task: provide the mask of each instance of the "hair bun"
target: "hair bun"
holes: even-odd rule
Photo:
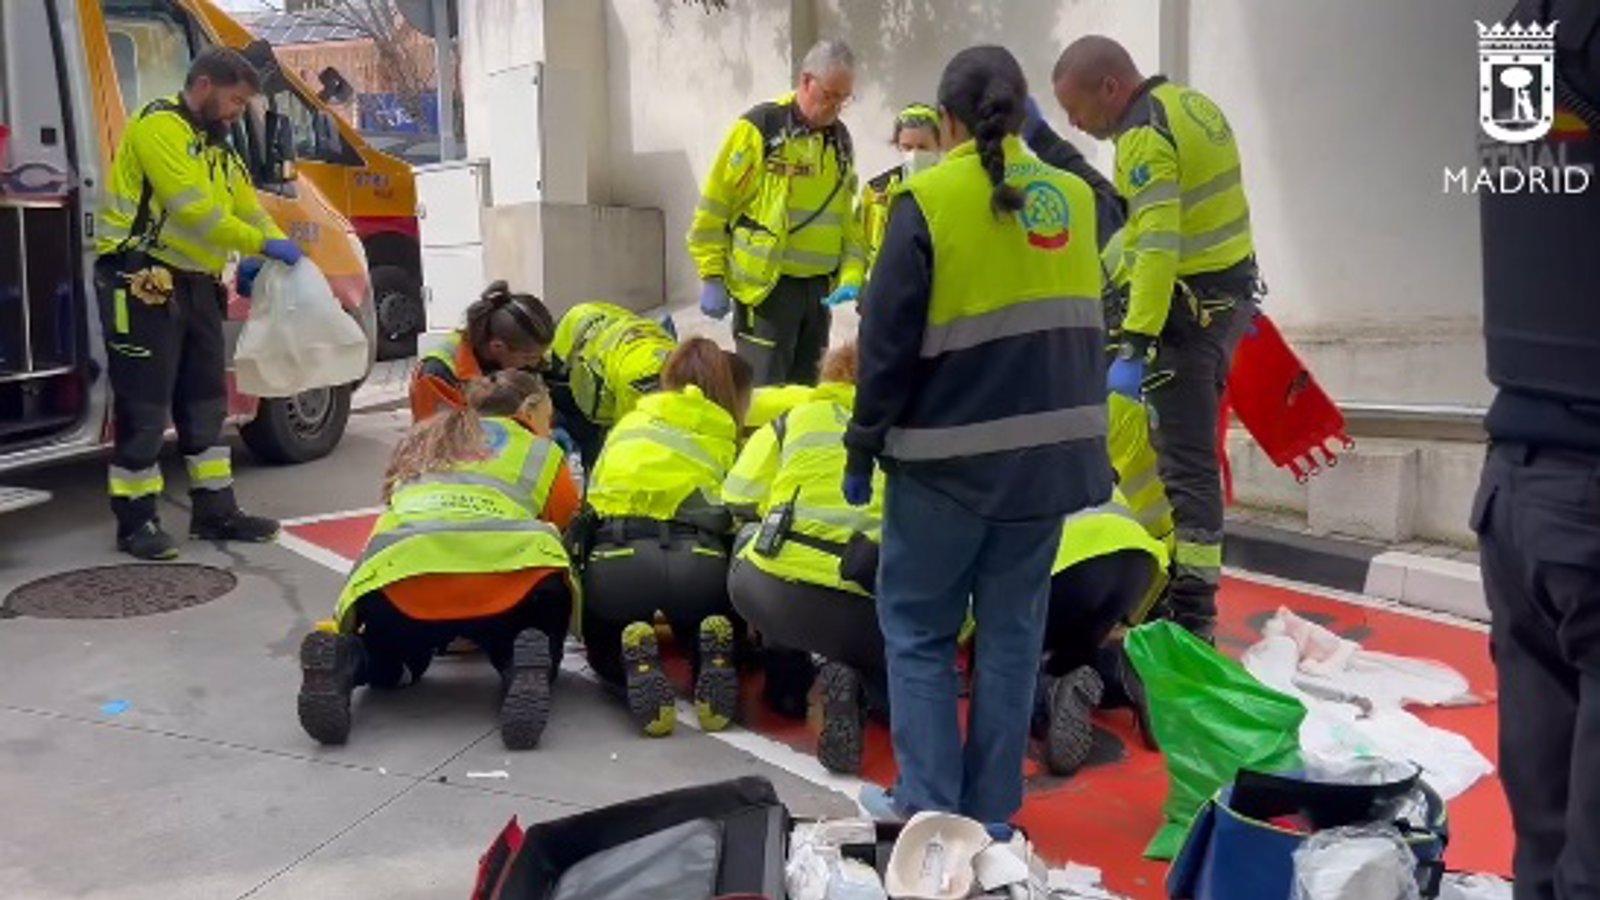
[[[501,305],[510,300],[511,296],[508,282],[504,280],[496,280],[488,285],[481,294],[481,299],[488,301],[497,306]]]

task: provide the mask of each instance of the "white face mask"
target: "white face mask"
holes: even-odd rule
[[[923,150],[904,151],[902,168],[905,176],[909,177],[932,167],[940,161],[940,155],[937,151]]]

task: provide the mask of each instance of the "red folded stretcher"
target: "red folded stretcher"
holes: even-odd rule
[[[1327,467],[1338,465],[1337,450],[1350,451],[1355,444],[1346,434],[1344,417],[1267,315],[1257,312],[1252,331],[1243,338],[1232,363],[1218,421],[1218,448],[1226,496],[1233,501],[1232,477],[1226,449],[1226,434],[1231,410],[1276,465],[1290,470],[1301,484]]]

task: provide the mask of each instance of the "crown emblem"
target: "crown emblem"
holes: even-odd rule
[[[1546,27],[1535,21],[1527,24],[1513,23],[1509,26],[1499,21],[1488,27],[1481,21],[1476,22],[1480,45],[1484,50],[1513,51],[1553,51],[1557,21],[1552,21]]]

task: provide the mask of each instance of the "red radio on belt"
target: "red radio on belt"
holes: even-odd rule
[[[1226,452],[1225,439],[1230,408],[1276,466],[1289,469],[1300,483],[1338,463],[1333,441],[1346,451],[1355,446],[1345,432],[1344,416],[1290,347],[1267,315],[1257,312],[1251,332],[1243,338],[1233,360],[1219,418],[1219,451],[1226,494],[1232,500],[1232,480]]]

